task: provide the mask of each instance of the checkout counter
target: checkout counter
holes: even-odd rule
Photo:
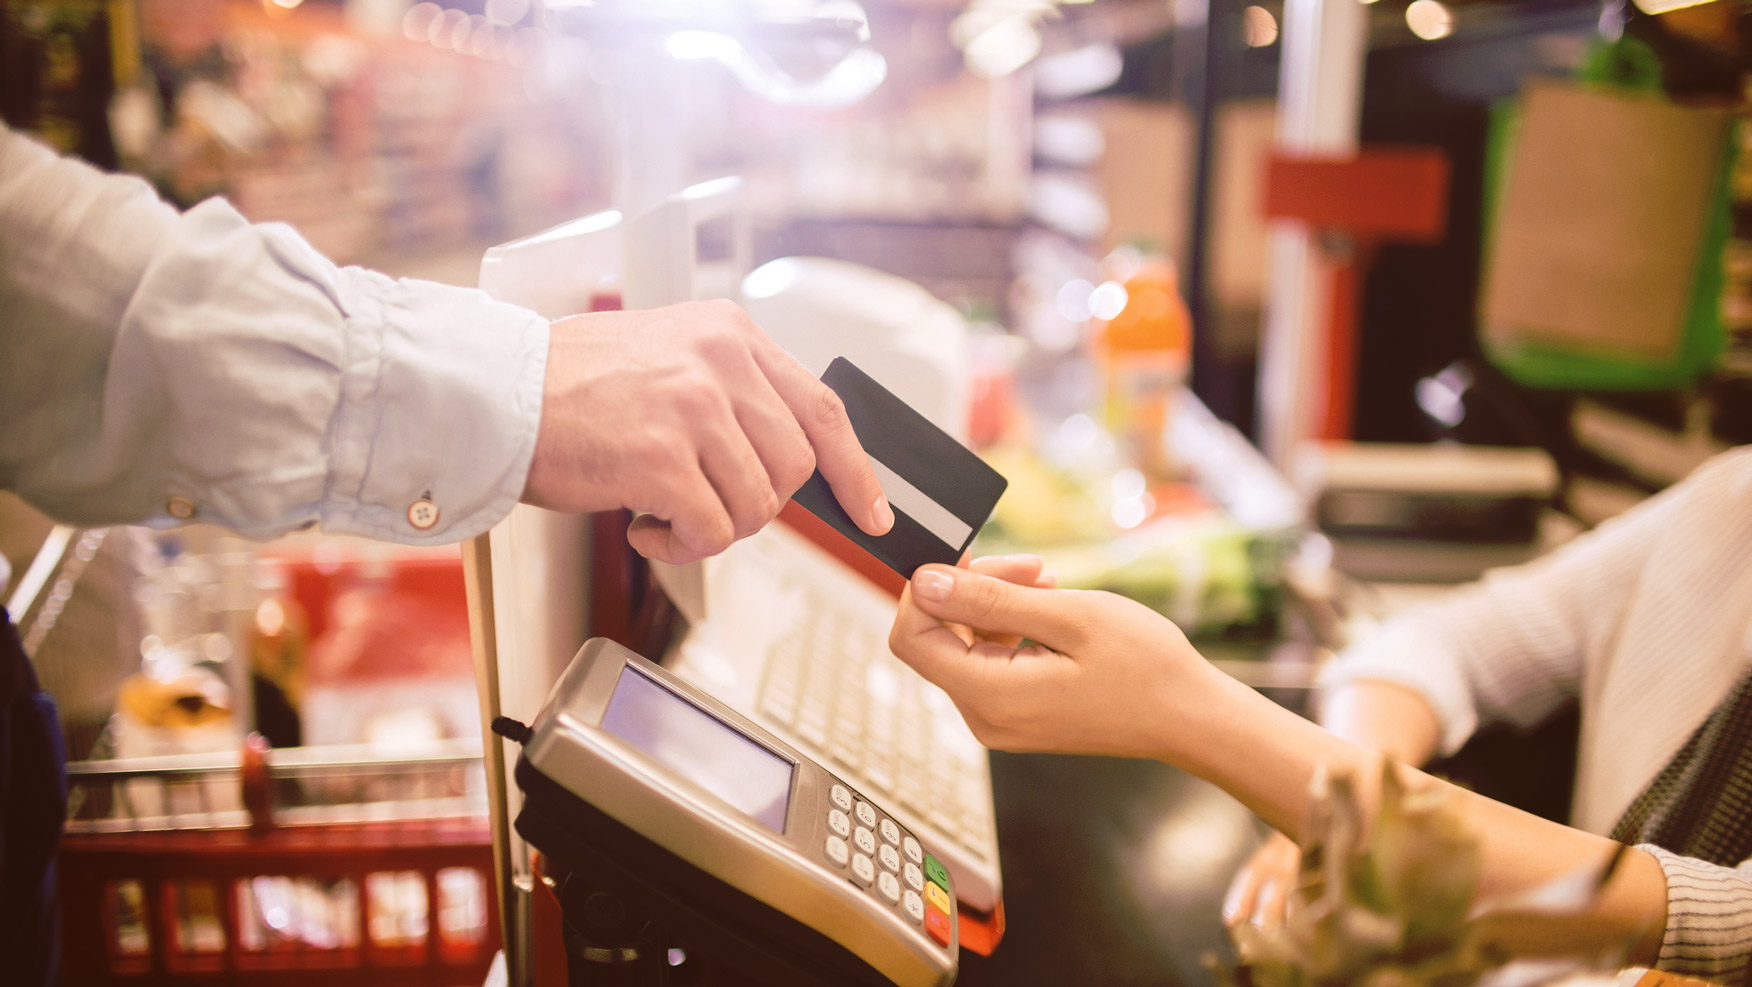
[[[1228,949],[1218,910],[1228,881],[1266,831],[1249,811],[1215,787],[1159,762],[1093,757],[992,752],[991,782],[1004,887],[1002,941],[987,955],[961,947],[952,981],[890,958],[924,979],[893,981],[972,985],[1167,984],[1204,982],[1202,957]],[[545,855],[542,874],[601,872],[609,859],[642,861],[621,876],[643,886],[650,862],[598,833],[565,829],[574,820],[548,808],[564,797],[548,778],[560,779],[578,753],[556,742],[558,715],[544,709],[516,772],[523,803],[515,828]],[[933,942],[905,923],[906,912],[883,904],[877,883],[867,888],[835,858],[832,832],[806,835],[797,849],[850,898],[841,907],[866,903],[897,929],[861,926],[862,942],[893,940],[911,946],[903,952],[931,958]],[[795,913],[801,920],[738,930],[768,949],[820,956],[827,912],[819,905]],[[803,755],[743,720],[741,729],[807,770],[827,774]],[[856,964],[818,981],[791,970],[765,983],[859,983]],[[720,846],[699,861],[767,858],[753,843],[748,847]],[[572,703],[580,676],[574,667],[556,688],[548,705]],[[694,889],[709,883],[693,874],[675,900],[721,901]],[[828,780],[798,783],[829,814]],[[699,932],[660,910],[653,919],[682,926],[677,942],[698,942]],[[695,701],[728,723],[740,719],[727,708],[705,696]],[[649,663],[623,658],[653,678],[667,674]],[[658,983],[654,980],[573,979],[573,983]],[[575,965],[580,948],[568,931],[566,945]],[[724,916],[761,906],[754,902],[720,910]],[[617,649],[598,638],[586,650]],[[888,825],[907,844],[916,845],[907,832]],[[568,911],[579,906],[561,893],[558,898]],[[910,900],[905,882],[887,881]],[[552,950],[537,934],[534,950]],[[587,772],[573,776],[579,786],[589,783]],[[577,856],[585,845],[597,856]],[[875,877],[891,878],[878,864]],[[879,835],[872,845],[887,851]]]
[[[828,742],[812,744],[807,713],[792,731],[773,721],[762,697],[730,695],[765,673],[715,680],[708,669],[682,675],[668,658],[657,674],[715,716],[804,774],[831,770],[880,819],[957,868],[956,886],[958,965],[947,978],[960,984],[1168,984],[1204,981],[1199,958],[1225,946],[1218,905],[1233,869],[1263,834],[1250,812],[1219,791],[1159,763],[982,752],[948,778],[975,804],[947,817],[930,812],[945,775],[913,789],[864,757],[854,767]],[[883,903],[882,871],[873,882],[875,913],[847,897],[823,911],[749,877],[752,860],[796,875],[840,867],[835,844],[782,847],[726,810],[722,794],[702,793],[597,728],[607,721],[565,711],[569,661],[586,638],[607,637],[650,659],[671,650],[670,619],[710,592],[706,571],[664,572],[664,593],[647,563],[629,552],[617,517],[568,518],[521,506],[497,528],[464,549],[484,725],[504,713],[530,726],[500,725],[524,745],[521,753],[486,738],[498,882],[512,980],[556,984],[552,956],[588,948],[555,921],[567,904],[545,893],[536,846],[562,868],[570,867],[564,834],[520,821],[565,816],[542,808],[570,804],[531,772],[584,797],[599,776],[564,776],[550,740],[566,734],[659,788],[667,788],[753,842],[700,856],[648,817],[617,819],[667,848],[650,859],[680,858],[834,941],[874,967],[928,983],[942,938],[910,927],[883,930],[877,911],[908,918],[904,860],[899,904]],[[627,149],[634,184],[618,197],[624,211],[602,213],[487,252],[480,283],[490,294],[554,317],[604,306],[594,287],[613,282],[625,307],[642,308],[699,298],[740,296],[762,326],[817,374],[834,356],[846,356],[953,435],[966,420],[966,329],[956,313],[915,286],[826,262],[772,263],[751,273],[748,231],[733,178],[685,188],[658,164],[671,160],[674,136],[640,126]],[[1244,440],[1205,414],[1176,418],[1208,426],[1198,453],[1219,459]],[[821,944],[793,923],[762,946],[808,952]],[[1259,499],[1248,469],[1211,469],[1211,482]],[[1307,669],[1258,664],[1277,685],[1306,686]],[[873,850],[856,845],[840,883],[859,884],[857,850],[882,861],[882,835]],[[854,904],[866,912],[860,933],[826,915]],[[629,886],[662,879],[630,868]],[[884,640],[893,602],[888,599],[876,640]],[[707,887],[683,867],[681,881]]]
[[[960,830],[945,827],[900,786],[852,771],[801,732],[776,727],[759,699],[702,671],[676,675],[673,654],[656,673],[701,695],[696,707],[741,723],[740,730],[801,771],[827,769],[882,816],[954,865],[956,846],[943,846],[945,832],[976,848],[995,842],[1002,895],[992,881],[964,881],[953,982],[969,985],[1204,983],[1203,956],[1228,949],[1219,904],[1234,871],[1265,833],[1251,813],[1219,790],[1160,763],[1084,757],[990,754],[988,821],[958,815]],[[693,617],[689,596],[709,596],[710,570],[664,572],[664,593],[647,563],[630,552],[612,514],[581,521],[519,506],[496,530],[464,548],[485,724],[503,714],[531,725],[508,729],[524,750],[489,739],[489,788],[502,813],[493,819],[509,961],[551,987],[555,951],[580,954],[580,942],[556,933],[552,899],[541,905],[539,848],[549,868],[573,866],[562,831],[524,819],[554,818],[555,792],[531,773],[538,748],[554,768],[553,736],[581,737],[581,727],[559,729],[572,654],[585,638],[608,637],[653,660],[670,651],[677,612]],[[736,215],[736,184],[720,182],[687,189],[642,215],[601,214],[487,253],[481,283],[491,294],[555,314],[586,309],[599,299],[552,296],[556,286],[599,283],[576,271],[621,271],[625,299],[647,305],[727,293],[747,255],[734,228],[730,255],[709,256],[699,248],[698,229]],[[832,290],[814,291],[776,262],[740,283],[758,322],[807,363],[823,363],[839,349],[788,331],[839,324],[856,360],[931,418],[953,422],[957,390],[944,384],[943,354],[964,352],[928,295],[875,273],[859,282],[893,318],[859,317],[855,273],[833,264],[811,271]],[[1253,523],[1297,527],[1301,503],[1245,439],[1190,398],[1171,441],[1212,499]],[[1220,658],[1229,671],[1298,703],[1310,680],[1312,650],[1267,642],[1229,647]],[[931,958],[932,939],[912,927],[884,931],[866,921],[861,938],[834,940],[879,969],[912,970],[920,983],[950,982],[895,955]],[[754,842],[691,861],[769,859],[795,871],[840,867],[831,845],[783,848],[741,820],[728,827]],[[599,736],[578,749],[617,751],[661,788],[666,769]],[[760,900],[834,939],[820,908],[798,908],[769,897]],[[903,917],[907,897],[882,903],[879,867],[866,919]],[[884,642],[893,598],[878,594],[863,616]],[[717,811],[725,808],[717,794],[698,795],[685,781],[674,783]],[[714,876],[736,886],[747,873],[733,866]],[[632,827],[654,837],[649,819]],[[956,775],[975,789],[986,779]],[[859,884],[849,869],[839,883]],[[572,779],[587,789],[593,775]]]

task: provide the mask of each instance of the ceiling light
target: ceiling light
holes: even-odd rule
[[[1646,14],[1659,14],[1687,7],[1701,5],[1712,0],[1635,0],[1635,6]]]
[[[1415,0],[1407,8],[1405,16],[1408,26],[1415,35],[1424,40],[1437,40],[1449,36],[1453,31],[1453,18],[1449,9],[1437,0]]]
[[[1246,46],[1255,48],[1266,47],[1276,42],[1279,35],[1279,29],[1276,19],[1269,10],[1260,6],[1247,6],[1243,12],[1243,39]]]
[[[1042,43],[1041,36],[1028,17],[1018,16],[1005,19],[982,32],[968,42],[963,53],[969,70],[983,78],[997,78],[1008,75],[1024,66],[1039,54]]]

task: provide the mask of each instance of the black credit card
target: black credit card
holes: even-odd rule
[[[792,499],[906,578],[926,563],[956,564],[987,520],[1007,486],[1007,480],[972,452],[844,358],[835,358],[820,379],[842,399],[855,434],[870,458],[895,517],[894,527],[884,536],[871,536],[860,529],[840,505],[823,476],[817,470]]]

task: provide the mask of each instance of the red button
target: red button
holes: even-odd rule
[[[949,946],[951,934],[949,915],[933,905],[927,908],[925,919],[925,928],[929,935],[943,946]]]

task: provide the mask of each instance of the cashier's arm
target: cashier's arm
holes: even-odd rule
[[[893,652],[950,694],[982,743],[1006,750],[1075,752],[1160,759],[1219,785],[1291,839],[1303,839],[1310,781],[1319,767],[1352,774],[1369,800],[1375,797],[1380,755],[1293,714],[1209,665],[1172,623],[1140,604],[1113,594],[1027,587],[965,570],[929,565],[913,575],[889,639]],[[1619,846],[1604,838],[1550,822],[1420,774],[1413,784],[1441,786],[1484,845],[1481,895],[1488,896],[1534,885],[1580,866],[1602,862]],[[1561,941],[1567,950],[1594,941],[1604,950],[1636,935],[1631,962],[1651,965],[1658,956],[1665,919],[1666,879],[1658,862],[1645,852],[1630,850],[1592,912],[1582,920],[1519,928],[1510,948],[1534,956]]]
[[[1421,766],[1436,752],[1440,739],[1440,726],[1435,712],[1421,693],[1394,682],[1358,678],[1338,685],[1323,696],[1319,721],[1329,732],[1362,748],[1406,765]],[[1233,877],[1222,906],[1223,920],[1231,926],[1246,922],[1266,927],[1283,922],[1299,870],[1300,848],[1289,838],[1273,830]]]

